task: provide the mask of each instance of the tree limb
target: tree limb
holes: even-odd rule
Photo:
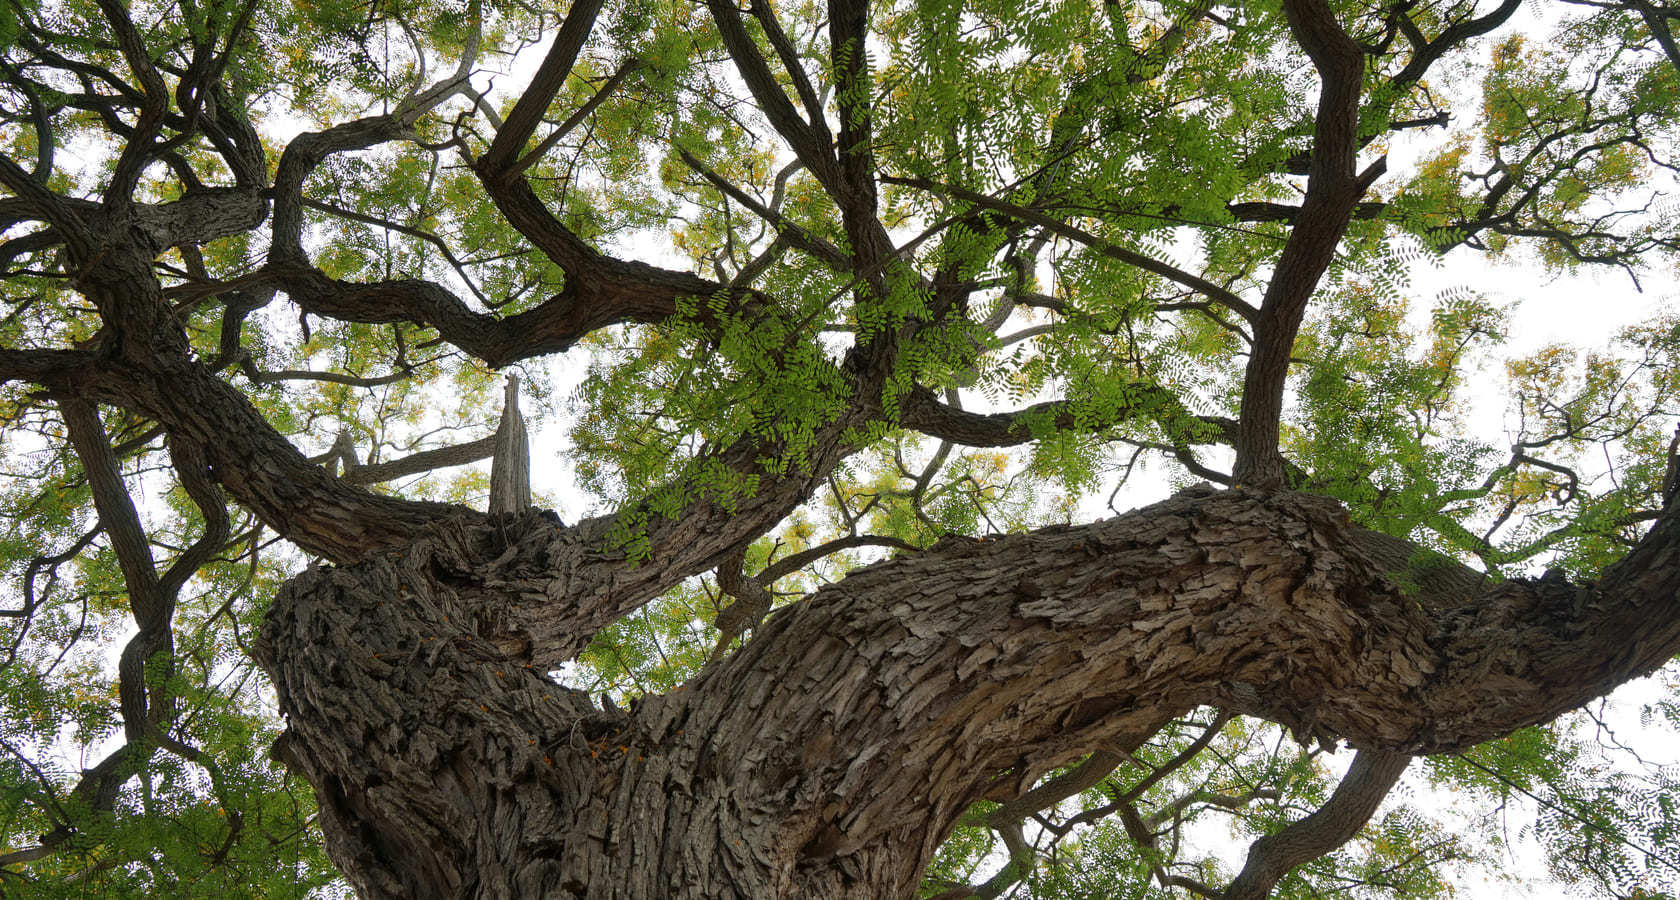
[[[1285,485],[1284,465],[1277,445],[1283,393],[1296,334],[1308,305],[1363,192],[1386,170],[1382,159],[1356,176],[1356,156],[1360,145],[1357,130],[1365,54],[1345,32],[1325,0],[1285,0],[1284,8],[1292,33],[1308,54],[1320,76],[1321,90],[1314,125],[1314,143],[1306,195],[1273,273],[1257,318],[1251,354],[1245,371],[1233,477],[1237,483],[1269,490]]]
[[[1222,895],[1225,900],[1264,900],[1281,877],[1298,866],[1342,846],[1363,827],[1411,761],[1410,754],[1362,749],[1356,756],[1347,774],[1327,802],[1311,815],[1290,824],[1279,833],[1260,838],[1251,845],[1244,868]]]

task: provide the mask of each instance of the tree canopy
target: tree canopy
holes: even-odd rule
[[[413,896],[1430,897],[1532,857],[1572,893],[1621,898],[1680,894],[1677,770],[1626,745],[1592,700],[1680,654],[1680,318],[1655,304],[1606,346],[1501,349],[1526,313],[1503,297],[1416,287],[1419,267],[1516,266],[1663,296],[1679,273],[1680,8],[1661,0],[1162,0],[705,0],[265,2],[261,0],[3,0],[0,35],[0,896]],[[523,509],[523,474],[477,466],[522,433],[517,392],[552,437],[531,453],[541,512]],[[1664,668],[1647,694],[1646,727],[1680,729],[1680,673]]]

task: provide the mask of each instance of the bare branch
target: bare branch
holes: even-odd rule
[[[358,485],[376,484],[432,471],[436,469],[469,464],[477,461],[491,458],[494,453],[496,436],[492,435],[477,441],[419,452],[393,460],[359,466],[345,473],[342,478],[346,483]]]

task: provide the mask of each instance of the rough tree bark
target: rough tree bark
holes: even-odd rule
[[[405,550],[299,576],[278,597],[257,647],[291,727],[276,752],[316,784],[333,858],[367,897],[905,897],[954,819],[976,799],[1015,797],[1046,771],[1096,750],[1131,748],[1169,720],[1203,703],[1288,724],[1299,736],[1378,750],[1355,775],[1393,781],[1409,754],[1457,749],[1557,715],[1666,660],[1680,647],[1680,529],[1671,511],[1635,552],[1594,585],[1518,580],[1481,591],[1468,569],[1435,579],[1443,594],[1407,595],[1391,577],[1393,544],[1352,526],[1337,504],[1303,494],[1196,490],[1114,520],[983,541],[958,538],[860,571],[771,616],[755,639],[681,689],[620,711],[549,680],[537,659],[528,617],[532,599],[570,607],[581,625],[613,589],[570,573],[610,555],[534,514],[509,531],[477,524],[442,523]],[[1260,843],[1229,896],[1262,896],[1283,870],[1346,839],[1371,809],[1322,824],[1342,836],[1310,853],[1283,840]]]

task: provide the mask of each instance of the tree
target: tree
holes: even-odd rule
[[[1672,6],[1645,0],[1567,3],[1519,29],[1521,2],[1241,3],[1064,0],[799,4],[577,0],[567,8],[394,0],[364,5],[13,0],[4,7],[0,367],[7,456],[0,891],[276,896],[343,876],[365,897],[1209,896],[1430,895],[1473,847],[1405,804],[1353,840],[1415,757],[1436,784],[1484,797],[1537,796],[1552,869],[1610,896],[1646,896],[1672,878],[1673,794],[1592,765],[1568,727],[1539,727],[1680,653],[1680,531],[1673,442],[1680,328],[1663,317],[1628,327],[1615,351],[1548,349],[1510,362],[1510,438],[1501,446],[1471,429],[1471,383],[1511,313],[1464,291],[1419,306],[1404,275],[1416,259],[1481,254],[1564,271],[1603,266],[1634,280],[1675,269],[1672,184],[1680,77]],[[597,507],[540,512],[449,468],[492,456],[501,408],[496,369],[523,369],[539,411],[569,410],[571,459]],[[1182,490],[1114,519],[1075,522],[1080,496],[1160,466]],[[1184,827],[1209,811],[1229,814],[1253,843],[1235,870],[1189,852]],[[588,375],[568,397],[539,363],[557,357]],[[1338,784],[1310,745],[1359,750]]]

